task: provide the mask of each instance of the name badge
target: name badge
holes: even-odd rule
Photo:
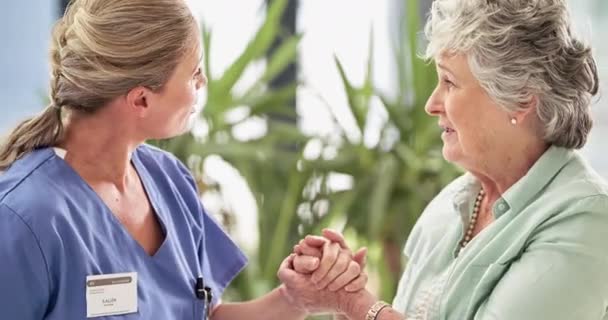
[[[106,316],[120,315],[138,312],[137,277],[137,272],[131,273],[122,273],[103,275],[94,275],[86,277],[86,294],[87,318]]]

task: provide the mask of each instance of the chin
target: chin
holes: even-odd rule
[[[190,131],[190,126],[183,125],[180,127],[164,128],[164,130],[158,131],[152,135],[150,135],[149,139],[160,140],[174,138],[178,136],[180,136]]]
[[[442,149],[442,154],[445,160],[449,162],[457,164],[462,157],[462,152],[459,147],[444,144],[443,148]]]

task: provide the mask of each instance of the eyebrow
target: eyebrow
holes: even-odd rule
[[[448,72],[452,77],[457,78],[452,70],[446,66],[439,62],[440,63],[437,63],[438,68],[442,69]]]

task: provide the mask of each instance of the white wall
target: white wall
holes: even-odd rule
[[[43,107],[48,83],[49,71],[47,59],[50,31],[54,20],[57,16],[58,10],[54,0],[3,0],[0,4],[0,110],[0,134],[4,133],[10,127],[16,124],[18,120],[39,110]]]

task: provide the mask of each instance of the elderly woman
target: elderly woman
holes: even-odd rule
[[[426,103],[426,111],[437,119],[442,132],[444,158],[468,171],[447,186],[425,209],[409,237],[404,250],[408,262],[392,306],[379,302],[368,292],[349,294],[324,292],[315,299],[302,300],[301,304],[345,313],[350,319],[448,319],[452,320],[473,319],[525,320],[530,319],[605,319],[608,303],[608,252],[605,243],[608,233],[608,186],[574,150],[584,146],[591,128],[590,102],[598,90],[598,77],[591,49],[573,35],[565,0],[435,0],[425,32],[429,41],[426,57],[435,61],[440,82]],[[286,284],[286,292],[299,293],[308,289],[303,277],[291,272],[288,259],[279,274]],[[314,248],[314,241],[307,241],[298,252]]]

